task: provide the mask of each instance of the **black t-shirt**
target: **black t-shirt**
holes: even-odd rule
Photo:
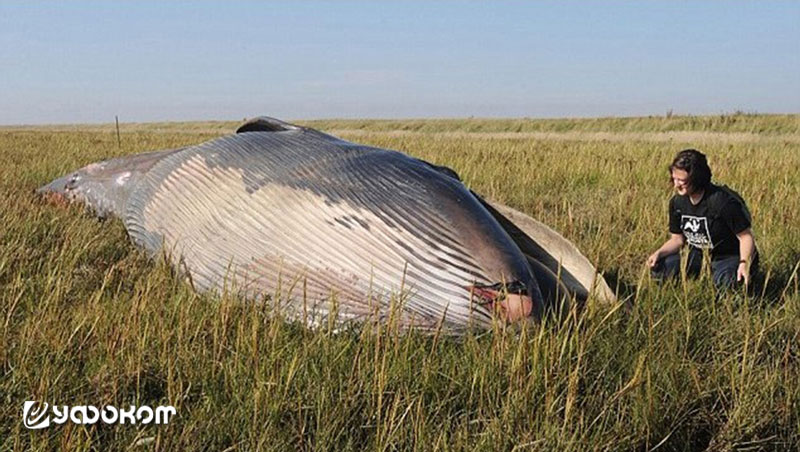
[[[710,249],[713,260],[739,254],[739,241],[735,235],[751,227],[751,219],[750,214],[742,198],[735,192],[727,187],[711,184],[706,190],[700,202],[696,206],[691,203],[688,196],[674,195],[670,201],[669,208],[669,229],[671,233],[684,235],[686,241],[690,246],[701,249]]]

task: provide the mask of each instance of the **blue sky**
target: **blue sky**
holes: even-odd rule
[[[654,114],[715,114],[737,110],[766,113],[800,113],[800,2],[431,2],[137,2],[0,2],[0,124],[112,122],[115,114],[123,121],[231,119],[265,115],[289,119],[334,118],[636,116]]]

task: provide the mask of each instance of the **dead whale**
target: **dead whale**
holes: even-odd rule
[[[489,202],[466,188],[454,171],[393,151],[352,143],[324,133],[263,116],[243,124],[236,133],[193,146],[117,158],[91,164],[41,187],[37,192],[52,199],[84,203],[100,217],[120,217],[133,243],[152,253],[166,252],[175,266],[187,275],[195,288],[204,292],[234,288],[248,299],[272,298],[288,318],[314,325],[332,319],[339,323],[373,320],[397,322],[401,327],[428,330],[442,328],[451,332],[490,327],[494,320],[536,319],[565,299],[582,302],[591,296],[601,300],[614,300],[614,294],[592,264],[566,239],[539,222],[508,207]]]

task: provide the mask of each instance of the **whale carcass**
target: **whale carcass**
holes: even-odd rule
[[[50,198],[84,203],[100,217],[120,217],[133,243],[154,254],[164,251],[199,291],[219,291],[233,287],[246,299],[272,299],[288,318],[314,324],[333,319],[340,322],[392,319],[401,326],[457,332],[473,327],[489,328],[496,319],[506,321],[539,317],[564,300],[584,301],[589,297],[612,301],[614,294],[588,260],[566,239],[539,222],[511,208],[485,200],[464,186],[454,171],[394,151],[357,144],[311,129],[264,117],[246,122],[236,133],[193,146],[117,158],[91,164],[41,187],[38,192]]]

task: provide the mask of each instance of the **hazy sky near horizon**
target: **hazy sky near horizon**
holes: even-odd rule
[[[738,110],[763,113],[800,113],[800,2],[659,2],[499,2],[457,1],[337,2],[327,1],[277,2],[21,2],[0,0],[0,124],[113,122],[115,114],[124,122],[141,121],[231,119],[265,115],[288,119],[336,118],[479,117],[568,117],[661,115],[671,110],[676,114],[716,114]]]

